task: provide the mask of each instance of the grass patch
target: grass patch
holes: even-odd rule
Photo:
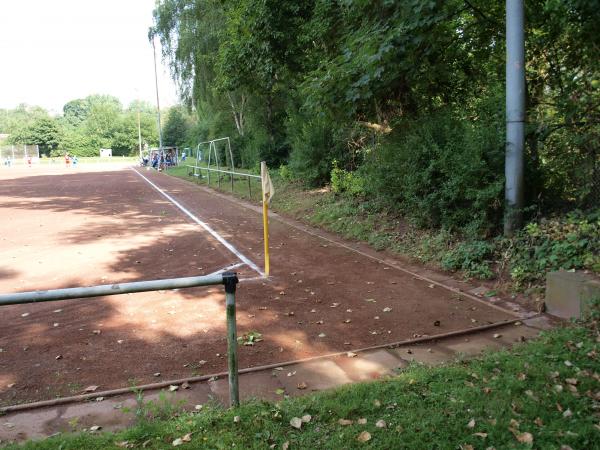
[[[24,444],[25,449],[80,449],[138,448],[172,448],[172,442],[189,434],[190,441],[180,448],[268,448],[272,445],[279,449],[288,441],[290,448],[357,448],[365,446],[356,439],[364,431],[370,433],[370,448],[440,449],[497,448],[531,448],[558,449],[564,445],[574,449],[597,448],[599,430],[597,410],[599,379],[597,327],[572,326],[547,332],[538,340],[517,346],[513,350],[487,354],[480,359],[436,368],[413,366],[389,380],[347,386],[336,390],[294,399],[287,399],[275,404],[257,401],[246,403],[235,411],[209,405],[197,414],[175,414],[168,420],[144,421],[131,429],[118,433],[66,435]],[[310,414],[311,418],[299,431],[290,425],[290,420]],[[339,424],[340,418],[352,421],[350,425]],[[385,427],[376,426],[377,421],[385,421]],[[360,424],[357,419],[366,419],[366,424]]]

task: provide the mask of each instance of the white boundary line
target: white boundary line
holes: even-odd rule
[[[236,249],[236,248],[221,236],[207,224],[201,220],[159,187],[139,172],[133,168],[130,169],[133,171],[143,179],[191,219],[203,228],[232,253],[241,261],[247,265],[260,275],[261,277],[266,278],[264,272],[253,262]]]

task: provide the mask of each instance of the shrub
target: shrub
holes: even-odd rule
[[[460,270],[464,271],[466,276],[484,279],[493,278],[494,274],[490,266],[493,261],[495,247],[493,242],[481,241],[473,241],[460,244],[452,250],[448,252],[442,257],[441,264],[444,269],[453,271]]]
[[[579,269],[586,269],[600,273],[600,209],[585,214],[577,210],[562,217],[530,223],[512,239],[503,242],[509,263],[510,277],[521,287],[528,285],[542,284],[548,271]]]
[[[337,160],[333,160],[333,168],[331,172],[331,187],[333,192],[338,193],[347,193],[353,196],[358,196],[364,194],[365,190],[364,186],[365,184],[364,178],[357,172],[352,172],[342,169],[338,165]]]
[[[481,114],[477,121],[463,120],[450,111],[443,111],[418,120],[406,121],[396,126],[391,136],[378,148],[371,152],[363,169],[368,181],[366,188],[371,197],[381,199],[385,206],[400,212],[420,226],[464,231],[473,236],[483,236],[491,234],[502,221],[504,171],[503,167],[504,153],[501,119],[493,114]]]
[[[293,179],[293,175],[288,166],[282,164],[279,168],[278,173],[280,178],[285,181],[292,181]]]

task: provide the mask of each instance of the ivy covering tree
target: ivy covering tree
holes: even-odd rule
[[[264,158],[272,165],[287,164],[292,175],[311,185],[339,182],[335,189],[361,199],[378,208],[386,208],[427,226],[457,229],[478,234],[495,233],[501,222],[503,204],[505,23],[503,3],[480,0],[405,0],[399,1],[333,0],[243,0],[222,2],[213,0],[161,0],[154,11],[155,23],[149,35],[158,37],[187,104],[194,107],[198,115],[197,133],[205,139],[230,135],[241,162],[250,168]],[[600,0],[532,0],[526,2],[527,97],[527,205],[530,212],[546,212],[558,209],[589,206],[597,200],[600,187],[600,33]]]

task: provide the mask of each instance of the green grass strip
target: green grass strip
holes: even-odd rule
[[[285,399],[275,404],[257,401],[245,403],[236,411],[208,405],[196,414],[174,412],[167,407],[163,410],[169,418],[165,420],[143,420],[136,426],[120,433],[61,435],[43,441],[25,443],[25,449],[56,449],[171,448],[176,440],[190,434],[179,448],[242,448],[246,449],[285,448],[286,441],[291,449],[299,448],[458,449],[478,449],[497,448],[590,449],[599,448],[600,436],[598,412],[599,386],[598,333],[581,325],[546,332],[538,340],[516,346],[511,350],[488,354],[477,360],[461,362],[436,368],[412,366],[393,377],[382,381],[351,385],[335,390],[293,399]],[[290,425],[291,419],[312,416],[299,430]],[[340,424],[340,418],[353,422],[348,425]],[[147,405],[140,415],[146,415],[151,408]],[[370,436],[369,441],[361,442],[359,436],[365,437]],[[154,416],[159,416],[154,405]]]

